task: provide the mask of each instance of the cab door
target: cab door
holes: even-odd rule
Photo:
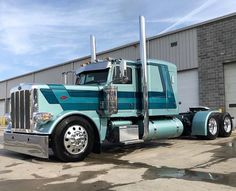
[[[118,113],[111,116],[116,117],[125,117],[136,116],[137,114],[137,97],[138,95],[136,85],[136,79],[135,68],[131,66],[127,66],[127,76],[128,78],[126,82],[122,82],[121,80],[116,80],[120,78],[120,71],[119,66],[117,66],[113,68],[113,73],[112,77],[114,81],[113,84],[114,87],[115,85],[118,89],[117,96],[118,100]]]

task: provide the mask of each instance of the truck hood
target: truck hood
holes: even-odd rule
[[[34,88],[38,89],[39,109],[41,110],[45,110],[45,105],[52,105],[56,106],[56,105],[61,107],[63,111],[68,110],[80,110],[78,111],[85,110],[97,110],[99,106],[99,102],[100,98],[102,95],[102,91],[103,87],[101,86],[68,85],[56,84],[48,84],[46,85],[34,85]],[[46,99],[46,104],[45,102]]]

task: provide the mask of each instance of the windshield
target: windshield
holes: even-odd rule
[[[76,85],[80,85],[93,84],[99,84],[106,83],[107,81],[108,73],[109,69],[105,69],[107,70],[90,71],[81,73],[77,79],[76,81]]]

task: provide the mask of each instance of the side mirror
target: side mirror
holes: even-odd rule
[[[120,79],[122,83],[127,83],[128,79],[127,72],[127,65],[126,61],[122,60],[121,59],[120,66]]]
[[[123,84],[127,83],[129,79],[128,80],[127,69],[127,63],[123,60],[122,59],[119,63],[118,61],[119,65],[120,66],[115,66],[114,69],[113,79],[112,82],[116,84],[118,84],[123,83]]]
[[[121,74],[120,72],[121,76],[122,79],[127,77],[127,65],[126,61],[122,60],[121,59],[120,66],[120,70]]]

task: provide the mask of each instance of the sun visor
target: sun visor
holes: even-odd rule
[[[81,67],[77,69],[76,74],[76,75],[80,75],[78,74],[89,71],[99,70],[103,70],[107,68],[110,68],[111,66],[111,62],[109,61],[105,61],[101,62],[98,62],[86,65],[86,66]]]

